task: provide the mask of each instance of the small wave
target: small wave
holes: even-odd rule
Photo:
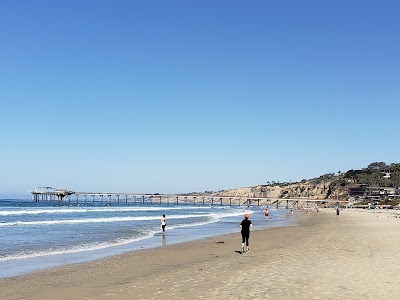
[[[71,213],[83,213],[114,212],[123,212],[146,211],[165,211],[174,210],[195,209],[206,209],[210,207],[188,207],[183,207],[99,207],[87,208],[66,207],[59,209],[34,209],[16,210],[0,211],[0,216],[6,216],[29,215],[48,214]]]
[[[32,226],[51,225],[70,224],[93,223],[106,223],[119,222],[142,221],[154,220],[158,220],[161,218],[158,216],[140,216],[136,217],[121,217],[99,218],[73,219],[59,220],[32,221],[18,221],[12,222],[0,223],[0,227],[19,226]],[[183,219],[192,218],[207,217],[211,214],[188,214],[186,215],[174,215],[168,216],[168,219]]]
[[[101,250],[112,247],[125,245],[131,243],[137,242],[154,236],[156,230],[143,236],[133,238],[116,240],[116,241],[107,242],[91,244],[85,244],[78,246],[70,248],[64,249],[58,249],[42,251],[34,252],[23,252],[7,256],[0,256],[0,261],[4,261],[20,259],[25,259],[38,257],[58,255],[78,253],[79,252]]]

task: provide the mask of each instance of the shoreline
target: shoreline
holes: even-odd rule
[[[221,299],[262,299],[266,298],[281,299],[396,299],[400,258],[400,222],[398,213],[359,211],[347,209],[342,211],[338,219],[333,210],[322,210],[320,214],[302,215],[299,226],[292,226],[253,231],[250,238],[250,253],[239,254],[241,240],[240,233],[229,234],[216,237],[126,253],[94,261],[58,267],[25,275],[0,280],[1,287],[0,298],[6,300],[26,297],[30,299],[141,299],[200,299],[214,297]]]
[[[242,216],[234,215],[229,215],[225,216],[220,216],[218,220],[210,221],[206,223],[194,223],[179,227],[172,225],[167,225],[167,232],[164,236],[160,231],[154,232],[137,240],[133,240],[128,242],[97,249],[92,249],[85,251],[73,251],[69,252],[52,254],[52,253],[29,257],[0,261],[0,278],[8,278],[18,276],[67,264],[73,264],[91,261],[138,250],[146,249],[194,240],[202,239],[234,232],[237,231],[238,226],[237,223],[241,221]],[[274,211],[270,222],[265,222],[263,214],[259,213],[258,209],[253,208],[252,219],[257,230],[265,228],[288,226],[293,226],[296,222],[296,218],[292,217],[288,217],[284,210]],[[216,211],[221,211],[218,207]]]

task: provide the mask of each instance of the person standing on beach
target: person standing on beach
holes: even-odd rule
[[[339,206],[337,206],[336,211],[337,219],[339,217],[340,209],[339,211]]]
[[[250,229],[252,226],[252,222],[247,218],[249,218],[249,214],[245,214],[244,216],[245,218],[241,223],[240,225],[242,238],[242,245],[241,249],[243,254],[245,248],[244,247],[246,242],[246,252],[250,251],[249,250],[249,243]]]
[[[161,219],[160,220],[163,233],[164,231],[165,233],[166,221],[166,217],[164,213]]]
[[[268,220],[269,212],[268,208],[266,208],[265,211],[264,216],[265,214],[265,219]]]

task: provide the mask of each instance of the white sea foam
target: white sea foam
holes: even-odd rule
[[[121,217],[99,218],[91,218],[75,219],[55,220],[33,221],[18,221],[12,222],[0,223],[0,227],[19,226],[30,226],[35,225],[33,226],[51,225],[70,224],[93,223],[105,223],[124,222],[139,221],[158,220],[161,218],[158,216],[139,216],[135,217]],[[185,215],[172,215],[168,216],[168,219],[183,219],[192,218],[207,217],[211,214],[187,214]]]
[[[114,212],[125,212],[148,211],[157,211],[180,210],[186,209],[189,207],[92,207],[86,207],[82,208],[72,207],[65,207],[53,209],[49,208],[43,209],[32,209],[16,210],[12,210],[0,211],[0,216],[8,216],[27,215],[50,214],[75,213],[85,213]],[[211,207],[198,207],[194,206],[189,209],[206,209]]]
[[[100,250],[112,247],[125,245],[127,244],[136,242],[152,237],[158,231],[151,231],[145,235],[140,237],[121,239],[108,242],[97,243],[87,244],[81,244],[81,245],[69,248],[32,252],[23,252],[17,253],[7,256],[0,256],[0,261],[4,261],[20,259],[25,259],[39,257],[56,255],[69,254],[81,252],[90,251]]]

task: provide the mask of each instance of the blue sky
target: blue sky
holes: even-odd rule
[[[262,184],[268,181],[296,181],[332,172],[361,168],[374,161],[399,162],[398,116],[400,105],[400,4],[396,1],[117,1],[22,1],[0,2],[0,127],[0,192],[22,192],[36,186],[55,186],[77,191],[173,193],[224,189]]]

